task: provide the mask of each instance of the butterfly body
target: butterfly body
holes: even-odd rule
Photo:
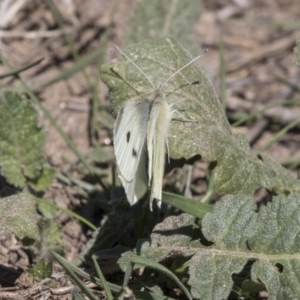
[[[161,204],[162,192],[162,181],[164,173],[165,160],[165,156],[166,150],[168,143],[167,138],[169,126],[171,122],[172,118],[172,114],[171,105],[168,104],[163,94],[158,92],[155,100],[152,106],[149,121],[148,120],[147,138],[148,168],[148,185],[151,186],[150,203],[150,207],[154,199],[156,199],[159,208]]]

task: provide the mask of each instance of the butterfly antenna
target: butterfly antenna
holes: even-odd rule
[[[129,61],[142,73],[152,86],[155,90],[156,88],[153,83],[152,83],[150,79],[142,69],[134,62],[124,53],[126,52],[124,52],[117,46],[114,47]]]
[[[174,73],[165,81],[163,83],[161,86],[162,87],[172,78],[182,71],[184,69],[190,65],[201,57],[207,52],[208,52],[208,49],[206,49],[202,51],[200,55],[199,55],[193,59],[187,64],[178,70]]]

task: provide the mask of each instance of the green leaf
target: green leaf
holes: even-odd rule
[[[150,241],[146,240],[140,241],[134,250],[124,253],[118,262],[122,269],[126,270],[128,265],[134,262],[136,267],[143,265],[142,258],[148,258],[147,263],[155,268],[155,263],[160,262],[168,258],[169,264],[171,259],[175,261],[182,257],[188,258],[192,257],[189,262],[189,283],[192,296],[196,299],[224,300],[228,297],[240,272],[244,272],[243,279],[240,283],[240,293],[255,293],[266,288],[271,300],[300,299],[300,288],[297,279],[300,275],[300,229],[298,225],[300,217],[300,194],[292,194],[287,197],[282,195],[274,197],[272,201],[265,206],[261,206],[259,212],[251,196],[243,195],[232,195],[224,197],[215,206],[213,212],[206,215],[202,222],[202,232],[207,241],[213,242],[210,247],[204,246],[204,240],[200,239],[203,245],[191,238],[197,233],[201,237],[200,230],[194,222],[194,218],[187,214],[169,217],[159,224],[155,226]],[[254,283],[249,282],[250,277]],[[137,255],[141,260],[137,261]]]
[[[129,58],[122,57],[101,67],[101,78],[109,86],[109,97],[112,103],[112,107],[115,113],[119,111],[124,102],[138,95],[147,97],[155,91],[154,86],[161,89],[165,96],[166,101],[176,107],[180,115],[172,120],[168,135],[169,151],[171,158],[188,160],[200,155],[206,161],[213,162],[212,167],[216,191],[222,194],[239,193],[252,194],[259,186],[272,190],[280,180],[276,177],[276,173],[270,165],[266,165],[250,148],[244,135],[233,135],[221,104],[214,89],[201,66],[196,63],[191,64],[169,79],[172,74],[188,64],[192,60],[188,53],[181,47],[175,39],[168,36],[155,41],[148,41],[130,46],[124,51]],[[146,74],[149,80],[141,72],[138,67]],[[168,78],[168,83],[163,85]],[[193,122],[185,121],[193,119]]]
[[[44,161],[43,160],[43,145],[45,138],[45,132],[37,126],[37,113],[27,100],[23,98],[19,95],[10,91],[6,91],[0,94],[0,163],[2,174],[5,176],[9,183],[19,187],[24,187],[27,179],[35,179],[39,177],[42,171]]]
[[[29,181],[30,186],[36,191],[42,191],[49,187],[52,183],[54,179],[56,174],[56,170],[53,168],[49,166],[44,166],[40,175],[38,176],[40,177],[34,178],[35,179]]]
[[[41,259],[37,265],[35,265],[28,270],[27,269],[27,273],[31,275],[35,280],[40,281],[51,276],[53,269],[53,265],[51,261],[47,263],[46,263],[44,259]]]
[[[294,177],[291,172],[280,165],[273,159],[271,157],[264,153],[257,153],[257,157],[262,161],[264,165],[273,170],[274,174],[274,179],[275,179],[273,191],[277,194],[283,194],[296,193],[300,191],[300,181],[295,178]]]
[[[184,256],[189,256],[194,254],[194,250],[190,251],[187,249],[190,245],[192,238],[194,227],[194,217],[188,214],[182,214],[179,216],[174,216],[168,217],[162,222],[156,225],[153,230],[150,240],[145,239],[139,241],[134,251],[128,251],[122,255],[118,262],[122,270],[125,271],[129,263],[135,258],[137,254],[143,257],[150,259],[154,262],[159,262],[168,257],[170,252],[174,251],[178,254],[180,253]]]
[[[125,272],[131,264],[134,264],[134,269],[143,266],[147,266],[163,273],[175,280],[182,290],[188,295],[187,291],[179,280],[174,278],[174,274],[170,272],[166,272],[166,268],[157,262],[163,261],[166,258],[170,258],[178,256],[183,257],[190,257],[195,253],[195,249],[191,248],[192,242],[192,238],[195,224],[194,223],[194,217],[188,214],[182,214],[179,216],[172,216],[168,217],[162,222],[156,225],[153,230],[150,241],[146,239],[139,241],[134,251],[128,251],[122,254],[122,257],[117,261],[121,269]]]
[[[143,212],[140,202],[132,208],[125,200],[115,205],[113,211],[107,215],[107,219],[105,223],[100,227],[98,231],[94,233],[94,237],[89,241],[83,254],[88,261],[94,253],[104,249],[110,248],[117,242],[124,245],[127,245],[131,243],[131,241],[125,233],[132,225],[138,219],[142,218]],[[120,198],[119,194],[117,194],[116,198]],[[125,242],[122,244],[122,237]]]
[[[52,206],[47,203],[49,202],[51,203],[50,200],[42,199],[41,201],[41,198],[36,198],[37,202],[37,208],[40,214],[44,217],[48,219],[52,219],[56,217],[57,208],[54,205]]]
[[[164,192],[162,195],[162,200],[163,202],[179,209],[194,216],[200,218],[204,218],[205,214],[212,211],[213,207],[214,206],[206,204],[198,201],[178,195],[173,194]]]
[[[37,240],[39,237],[37,222],[37,217],[34,199],[28,194],[20,194],[0,199],[0,234],[15,234],[19,239],[29,241]]]
[[[259,280],[265,284],[268,291],[268,300],[291,300],[300,298],[300,288],[298,279],[299,277],[300,264],[299,259],[299,255],[285,259],[282,254],[282,258],[273,259],[271,258],[266,260],[262,259],[254,263],[252,267],[251,274],[252,279],[256,281]],[[277,266],[283,267],[283,271],[282,274]]]
[[[256,212],[256,205],[250,196],[240,195],[223,197],[221,201],[215,205],[213,212],[206,215],[202,221],[203,232],[207,239],[215,243],[216,247],[234,250],[246,250],[257,251],[261,253],[270,253],[275,254],[286,253],[298,253],[300,246],[300,228],[297,224],[300,217],[300,194],[285,196],[281,195],[273,198],[273,201],[261,207],[259,213]]]
[[[192,239],[195,219],[194,217],[188,214],[182,214],[178,216],[171,216],[165,219],[164,222],[157,224],[153,230],[151,236],[151,246],[154,247],[164,246],[177,247],[189,245]]]
[[[83,271],[82,268],[79,268],[75,266],[62,257],[55,253],[56,252],[51,251],[52,256],[62,265],[69,274],[71,273],[75,273],[89,281],[91,281],[97,284],[98,286],[103,287],[101,280]],[[140,300],[175,300],[172,298],[147,292],[136,290],[132,290],[135,299]],[[110,290],[116,293],[118,293],[122,292],[122,287],[111,283],[107,282],[107,284]]]
[[[37,65],[43,61],[43,58],[40,58],[35,61],[24,66],[14,70],[8,72],[3,74],[0,74],[0,79],[11,76],[12,77],[16,75]]]
[[[126,44],[131,43],[135,43],[149,39],[156,39],[168,34],[173,36],[177,39],[193,53],[196,55],[199,51],[198,46],[195,41],[196,39],[194,32],[194,25],[198,20],[201,12],[200,7],[200,1],[198,0],[181,1],[175,0],[154,0],[150,1],[144,0],[138,0],[136,6],[135,10],[129,22],[129,31],[126,38]]]
[[[190,262],[190,278],[189,283],[192,288],[192,294],[195,298],[212,299],[223,299],[227,297],[233,284],[232,273],[239,273],[248,261],[255,261],[251,268],[251,277],[253,281],[259,280],[264,283],[269,294],[269,299],[298,299],[300,295],[300,289],[297,278],[300,274],[300,229],[298,225],[300,217],[300,194],[282,196],[274,197],[273,201],[264,206],[257,212],[255,203],[250,196],[240,195],[225,197],[215,205],[213,212],[206,215],[201,223],[204,236],[214,244],[209,248],[199,250]]]
[[[62,254],[64,253],[62,239],[62,230],[61,226],[57,224],[58,223],[53,220],[49,219],[41,218],[38,223],[40,234],[40,242],[36,245],[37,249],[36,249],[38,254],[42,254],[43,256],[47,256],[51,250],[54,250],[59,253]]]
[[[184,293],[188,299],[192,300],[192,298],[190,294],[183,284],[181,282],[172,272],[162,265],[152,260],[145,257],[141,257],[136,255],[134,257],[133,255],[130,261],[130,264],[135,264],[141,266],[146,266],[156,270],[163,273],[169,277],[169,278],[173,279],[176,283],[181,289]]]
[[[89,159],[98,163],[105,163],[113,161],[113,160],[115,157],[113,151],[105,150],[101,148],[99,149],[95,148],[97,149],[93,149],[88,153],[88,157]]]
[[[241,286],[243,291],[244,292],[248,293],[252,293],[259,292],[265,290],[265,285],[260,282],[254,282],[250,280],[247,279],[243,281]]]
[[[294,51],[296,55],[296,63],[299,67],[300,65],[300,37],[297,39],[296,46],[294,49]]]
[[[102,285],[106,294],[106,296],[108,299],[109,300],[113,300],[113,297],[110,289],[107,283],[99,265],[97,261],[95,256],[93,255],[92,257],[94,265],[96,271],[98,276],[102,283]]]
[[[239,273],[247,262],[247,258],[242,256],[237,256],[215,251],[203,249],[197,252],[192,258],[189,264],[190,265],[189,269],[190,277],[188,283],[191,287],[191,294],[195,299],[218,300],[226,299],[230,293],[233,284],[232,279],[232,273]]]

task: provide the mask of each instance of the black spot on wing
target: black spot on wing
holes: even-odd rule
[[[126,140],[128,144],[129,143],[131,135],[130,131],[128,131],[126,136]]]
[[[133,147],[132,153],[133,157],[136,157],[137,156],[137,152]]]

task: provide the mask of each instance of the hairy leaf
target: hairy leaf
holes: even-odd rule
[[[195,299],[218,300],[226,299],[230,293],[233,284],[232,279],[232,274],[240,272],[248,260],[247,257],[231,255],[230,253],[225,254],[225,252],[202,249],[197,252],[191,259],[189,268],[190,278],[188,283],[191,287],[191,294]]]
[[[254,202],[251,201],[251,197],[239,195],[233,196],[225,196],[220,203],[216,205],[213,212],[204,217],[202,224],[203,226],[203,232],[207,239],[214,242],[219,247],[234,250],[248,250],[274,254],[287,253],[296,254],[300,248],[300,227],[297,225],[300,218],[300,194],[286,196],[281,195],[273,198],[273,201],[261,207],[259,213],[255,212],[256,207]]]
[[[248,261],[256,261],[251,267],[251,278],[255,281],[259,280],[264,283],[269,294],[269,299],[285,300],[290,299],[298,299],[300,295],[300,287],[296,278],[300,276],[300,230],[299,226],[300,212],[300,194],[295,194],[287,197],[282,195],[274,197],[273,201],[262,207],[256,213],[256,205],[249,196],[238,195],[224,197],[220,202],[216,204],[213,212],[206,215],[203,220],[202,225],[203,235],[214,244],[209,248],[199,250],[190,262],[190,278],[189,283],[192,288],[192,293],[195,298],[212,299],[225,299],[229,294],[233,282],[231,277],[233,273],[239,273]]]
[[[184,159],[188,160],[198,155],[202,156],[206,161],[213,162],[213,172],[216,190],[222,194],[239,193],[252,194],[257,187],[261,186],[271,190],[281,190],[276,185],[282,181],[271,164],[267,164],[251,150],[244,135],[233,135],[231,129],[215,91],[200,64],[194,63],[183,69],[170,79],[171,75],[192,61],[190,56],[178,43],[175,39],[168,36],[155,41],[149,41],[129,46],[124,52],[128,57],[122,57],[108,64],[101,67],[101,78],[109,86],[109,95],[114,111],[118,112],[124,102],[138,95],[147,97],[157,89],[161,89],[167,102],[174,105],[178,112],[172,120],[168,136],[170,155],[173,159]],[[147,78],[141,71],[147,74]]]
[[[234,285],[237,292],[254,294],[258,291],[266,289],[269,295],[268,299],[285,300],[300,299],[300,288],[298,282],[300,271],[300,227],[298,226],[300,218],[300,194],[292,194],[287,197],[282,195],[273,198],[273,201],[257,210],[256,204],[249,195],[231,195],[225,197],[215,205],[213,212],[206,215],[202,222],[202,232],[206,240],[201,237],[200,229],[194,222],[194,218],[187,214],[169,217],[155,227],[150,240],[144,240],[139,242],[133,251],[127,251],[118,262],[124,271],[129,264],[136,263],[136,267],[141,266],[136,259],[137,255],[141,257],[147,258],[147,265],[155,267],[157,262],[163,262],[166,258],[178,261],[179,257],[187,259],[191,258],[189,262],[189,282],[192,296],[196,299],[220,300],[227,299]],[[197,231],[200,238],[200,243],[197,239]],[[213,244],[207,248],[208,241]],[[250,287],[250,278],[253,282]]]
[[[167,246],[174,247],[185,246],[189,244],[192,239],[194,222],[195,218],[188,214],[182,214],[179,216],[171,216],[165,219],[164,222],[156,225],[151,235],[151,247],[158,247],[162,245]]]
[[[146,257],[153,260],[153,262],[159,262],[166,258],[172,250],[178,254],[180,253],[184,256],[189,256],[194,254],[194,250],[188,252],[187,247],[190,245],[193,233],[194,221],[194,217],[188,214],[183,214],[179,216],[174,216],[168,217],[162,222],[156,225],[153,230],[150,240],[140,240],[137,245],[134,251],[130,251],[126,252],[118,262],[121,268],[125,270],[128,263],[130,263],[137,254],[141,256]],[[183,254],[181,250],[179,249],[183,249]]]
[[[146,266],[163,273],[174,280],[180,287],[189,299],[189,293],[186,289],[173,273],[162,265],[157,263],[166,259],[164,258],[180,255],[183,257],[188,257],[194,254],[195,250],[193,249],[189,249],[189,244],[190,246],[194,227],[194,217],[188,214],[183,214],[179,216],[172,216],[167,218],[161,223],[156,225],[151,236],[151,240],[140,240],[134,250],[123,253],[121,258],[117,261],[123,271],[127,271],[128,267],[134,265],[134,268],[138,268],[144,266]]]
[[[40,235],[40,242],[34,246],[36,246],[36,248],[35,249],[38,255],[43,255],[41,256],[45,257],[49,254],[50,250],[54,250],[58,253],[59,253],[63,254],[64,252],[62,241],[62,227],[59,225],[53,220],[44,218],[40,218],[38,223]]]
[[[28,194],[20,194],[0,199],[0,234],[9,234],[14,233],[19,239],[24,240],[34,240],[38,239],[39,235],[37,223],[37,216],[35,206],[35,202],[33,198]]]
[[[273,170],[275,183],[274,184],[274,189],[273,189],[276,194],[281,194],[298,193],[300,190],[300,181],[293,177],[292,173],[288,170],[283,167],[279,164],[273,159],[271,157],[264,153],[257,153],[257,157],[262,161],[264,165]]]
[[[39,176],[29,181],[30,186],[36,191],[42,191],[49,187],[53,181],[55,177],[56,171],[54,168],[47,166],[43,166],[43,168]]]
[[[51,261],[47,263],[46,264],[45,259],[41,259],[38,264],[37,264],[33,266],[28,270],[27,269],[27,273],[31,275],[36,281],[40,281],[46,278],[49,278],[51,275],[53,271],[53,265],[52,261]]]
[[[45,138],[45,132],[37,126],[37,113],[26,99],[22,99],[20,95],[9,91],[6,91],[0,94],[0,163],[2,174],[5,176],[9,183],[19,187],[24,187],[27,179],[32,180],[38,178],[42,172],[43,164],[43,145]]]

